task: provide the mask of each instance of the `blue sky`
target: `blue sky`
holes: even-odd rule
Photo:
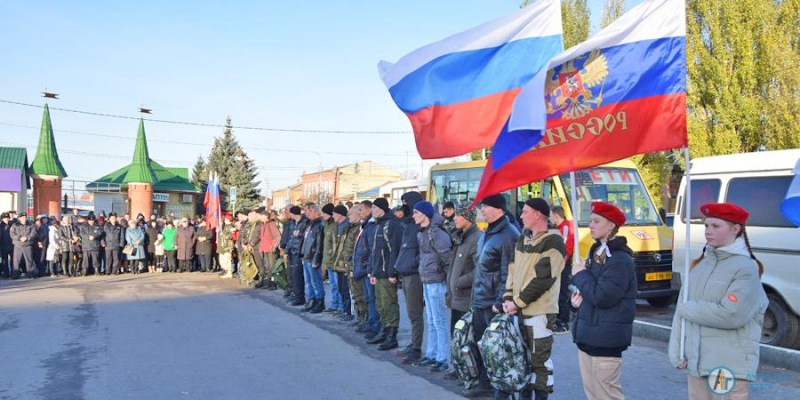
[[[134,2],[6,1],[0,8],[1,99],[43,105],[39,92],[45,89],[61,94],[61,100],[51,101],[50,106],[132,116],[141,104],[155,111],[151,118],[221,124],[229,114],[234,125],[325,130],[410,131],[410,126],[404,115],[396,108],[376,73],[378,60],[394,61],[412,50],[518,9],[519,0],[451,0],[394,2],[351,0],[340,2],[213,1],[169,2],[147,0]],[[271,190],[293,183],[303,170],[316,171],[321,160],[317,156],[259,149],[289,149],[363,154],[321,154],[325,168],[370,159],[401,171],[422,168],[411,134],[391,135],[284,133],[236,130],[237,137],[259,167],[263,191],[268,180]],[[62,161],[71,179],[92,180],[129,163],[138,122],[52,110],[51,114]],[[192,127],[146,122],[151,158],[170,166],[192,167],[198,155],[206,155],[220,128]],[[0,103],[0,146],[36,145],[42,110]],[[589,0],[594,26],[600,18],[603,0]],[[158,140],[197,143],[206,145],[180,145],[163,143]],[[86,133],[129,137],[122,139],[93,136]],[[629,9],[641,0],[627,0]],[[423,166],[426,171],[433,162],[428,160]],[[29,147],[30,159],[36,150]]]

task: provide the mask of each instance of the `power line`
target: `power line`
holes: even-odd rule
[[[253,147],[247,146],[244,150],[256,150],[295,153],[310,154],[314,154],[318,153],[322,154],[339,155],[374,156],[405,157],[407,153],[369,153],[347,152],[325,151],[301,150],[274,148]],[[108,138],[130,140],[136,140],[136,137],[117,135],[103,134],[81,131],[54,129],[54,132],[68,133]],[[155,142],[171,144],[209,147],[213,147],[213,144],[167,140],[148,138],[148,142]],[[0,125],[29,129],[40,129],[40,127],[18,124],[4,122],[0,122]]]
[[[259,127],[240,126],[229,126],[233,129],[289,133],[340,134],[359,134],[382,135],[401,135],[413,133],[409,131],[382,131],[378,130],[370,131],[344,130],[321,130]],[[51,110],[55,110],[80,114],[97,116],[110,118],[137,120],[141,117],[137,117],[70,109],[54,107],[50,107]],[[220,124],[213,124],[196,122],[164,120],[147,118],[142,118],[143,120],[151,122],[180,125],[221,128],[227,128],[228,126]],[[0,103],[39,108],[43,108],[45,106],[34,104],[0,99]]]

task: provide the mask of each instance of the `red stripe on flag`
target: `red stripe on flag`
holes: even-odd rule
[[[423,159],[432,159],[459,156],[475,150],[492,146],[511,113],[513,103],[521,89],[514,89],[471,100],[445,106],[432,106],[407,115],[412,125],[418,152]]]
[[[680,93],[646,98],[613,104],[599,108],[581,119],[571,120],[560,119],[548,121],[548,129],[541,142],[530,151],[513,160],[498,171],[493,171],[490,159],[484,170],[479,190],[473,205],[477,205],[482,198],[529,183],[566,172],[588,168],[626,158],[634,155],[683,147],[688,145],[686,129],[686,93]]]

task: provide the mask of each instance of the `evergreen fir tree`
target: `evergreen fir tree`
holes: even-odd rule
[[[219,174],[220,181],[221,201],[224,210],[234,210],[228,199],[229,190],[233,186],[237,187],[237,199],[236,210],[257,206],[260,194],[258,187],[257,174],[257,169],[253,162],[244,151],[233,134],[231,120],[229,116],[226,121],[226,126],[222,136],[216,138],[207,162],[207,171],[213,171]]]
[[[208,182],[207,180],[208,172],[204,158],[199,156],[193,168],[192,175],[192,183],[200,188],[200,193],[196,199],[195,206],[195,214],[205,214],[205,209],[203,203]]]

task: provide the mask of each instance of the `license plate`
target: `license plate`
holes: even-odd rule
[[[672,272],[656,272],[652,273],[646,273],[645,280],[648,281],[666,280],[670,280],[672,277]]]

